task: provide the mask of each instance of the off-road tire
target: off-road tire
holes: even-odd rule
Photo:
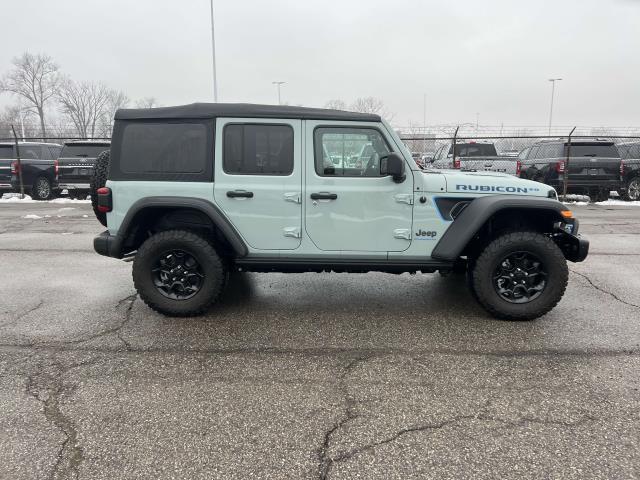
[[[98,220],[103,226],[107,226],[107,220],[106,213],[98,211],[98,201],[97,190],[105,186],[109,174],[110,158],[110,150],[107,150],[100,153],[96,159],[94,166],[94,172],[90,184],[90,191],[92,207],[95,215]]]
[[[568,269],[566,260],[557,245],[549,238],[537,232],[525,231],[504,234],[491,241],[478,257],[473,268],[471,282],[474,295],[483,308],[495,317],[499,319],[519,321],[532,320],[545,314],[555,307],[564,294],[568,280]],[[493,275],[500,262],[511,252],[531,252],[539,258],[544,266],[547,276],[547,282],[544,289],[539,296],[526,303],[510,303],[499,295],[494,286]]]
[[[225,286],[228,277],[228,273],[224,263],[210,242],[199,235],[186,230],[168,230],[156,234],[147,239],[138,250],[133,263],[132,274],[135,287],[142,300],[152,309],[164,315],[180,317],[194,316],[205,312],[219,297]],[[162,295],[154,285],[152,269],[163,252],[175,249],[183,250],[196,258],[202,269],[204,276],[203,283],[199,290],[193,297],[182,300],[171,299]]]
[[[627,201],[636,201],[640,200],[640,176],[636,176],[628,181],[625,185],[623,199]],[[630,193],[630,186],[632,191]]]
[[[53,197],[53,191],[51,183],[49,179],[42,176],[35,179],[31,191],[31,197],[35,200],[43,201],[48,200]],[[41,191],[39,186],[43,182],[43,186],[47,186],[46,194]]]

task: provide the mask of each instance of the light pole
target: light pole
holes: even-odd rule
[[[212,63],[213,83],[214,101],[216,104],[218,100],[217,89],[216,61],[215,37],[214,30],[214,19],[213,4],[213,0],[210,0],[211,31],[212,51]]]
[[[424,155],[426,151],[426,137],[427,133],[426,118],[426,111],[427,95],[425,92],[423,95],[423,136],[424,134],[423,141],[423,146],[422,150],[423,150],[422,154]]]
[[[281,105],[281,85],[287,83],[283,81],[274,81],[271,83],[277,86],[278,100],[278,105]]]
[[[554,100],[555,86],[555,82],[560,80],[561,82],[562,78],[552,78],[547,80],[552,83],[551,100],[550,106],[549,123],[548,134],[551,135],[552,120],[553,110]]]

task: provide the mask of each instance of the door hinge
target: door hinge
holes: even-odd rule
[[[394,232],[394,238],[400,239],[411,240],[411,230],[409,229],[395,229]]]
[[[285,201],[299,204],[301,203],[301,193],[299,192],[288,192],[284,193],[284,199]]]
[[[405,203],[409,205],[413,205],[414,201],[413,200],[413,194],[396,194],[394,197],[395,201],[399,203]]]
[[[285,237],[300,238],[301,238],[301,229],[298,227],[286,227],[283,229],[283,233]]]

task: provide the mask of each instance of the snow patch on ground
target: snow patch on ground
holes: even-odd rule
[[[28,219],[39,219],[43,218],[43,217],[33,214],[29,214],[24,216],[21,218]]]
[[[640,201],[627,201],[612,199],[608,199],[608,200],[594,203],[597,205],[608,205],[625,206],[629,206],[636,207],[640,206]]]
[[[19,194],[9,193],[4,195],[0,198],[0,202],[7,203],[19,203],[17,202],[26,203],[34,203],[37,201],[32,199],[29,195],[26,195],[21,199]]]
[[[73,199],[62,197],[47,201],[50,203],[61,204],[70,203],[74,203],[85,204],[90,203],[90,200],[85,200]]]
[[[595,202],[591,203],[586,201],[568,201],[562,202],[566,205],[590,205],[613,206],[638,207],[640,207],[640,201],[626,201],[614,199],[609,199],[605,201]]]
[[[0,203],[41,203],[41,201],[36,200],[32,199],[29,195],[25,195],[21,200],[20,194],[16,193],[4,193],[0,199]],[[67,204],[86,204],[90,203],[90,200],[84,200],[72,199],[64,197],[61,197],[46,201],[42,201],[42,203]]]

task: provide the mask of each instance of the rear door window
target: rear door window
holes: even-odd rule
[[[294,160],[294,132],[290,125],[260,124],[229,124],[224,127],[223,150],[223,169],[225,173],[236,175],[271,175],[288,176],[293,172]]]

